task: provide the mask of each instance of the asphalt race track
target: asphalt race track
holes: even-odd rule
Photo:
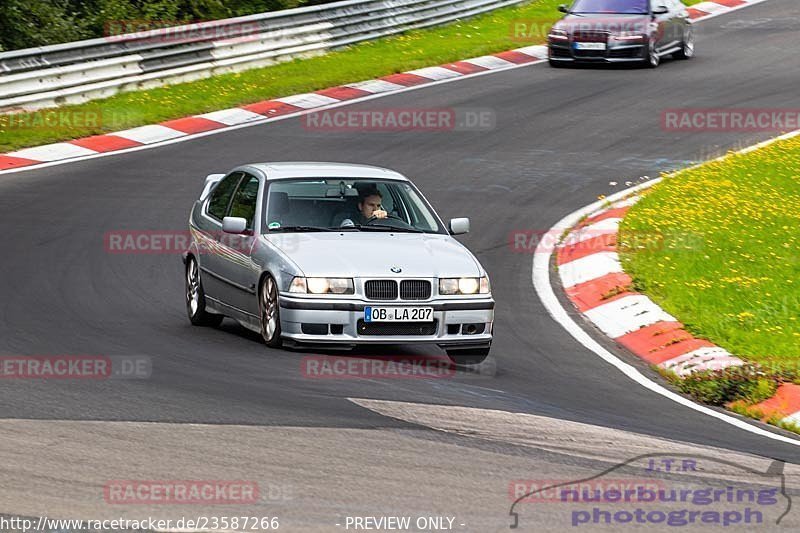
[[[546,314],[531,285],[531,254],[512,250],[508,234],[518,230],[546,231],[563,216],[634,181],[773,137],[779,133],[675,133],[661,129],[661,112],[673,108],[796,108],[800,68],[795,20],[800,20],[800,5],[794,0],[773,0],[699,24],[697,57],[690,62],[667,60],[657,70],[604,68],[554,69],[538,65],[421,89],[361,103],[344,109],[409,108],[489,109],[496,114],[496,127],[490,131],[365,133],[308,131],[297,118],[228,132],[153,149],[0,176],[0,262],[0,355],[70,354],[145,355],[153,359],[153,375],[147,380],[67,381],[6,380],[0,388],[0,419],[148,422],[250,426],[268,433],[270,428],[298,428],[324,437],[326,430],[419,431],[418,450],[442,435],[401,417],[386,417],[347,398],[363,398],[503,410],[589,424],[692,445],[707,445],[800,464],[800,448],[757,436],[685,408],[638,386],[575,341]],[[414,180],[443,218],[470,216],[473,231],[460,239],[476,254],[491,275],[497,312],[492,359],[481,374],[459,371],[451,380],[307,379],[300,373],[301,352],[268,350],[257,337],[227,319],[219,329],[192,328],[184,314],[182,264],[178,255],[119,255],[106,252],[103,236],[108,231],[139,230],[179,231],[186,229],[189,207],[201,190],[204,177],[245,162],[308,160],[370,163],[395,169]],[[437,349],[388,347],[373,352],[381,355],[434,353]],[[350,465],[339,463],[337,469],[358,469],[356,455]],[[621,357],[653,373],[617,349]]]

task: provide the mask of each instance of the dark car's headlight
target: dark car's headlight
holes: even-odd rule
[[[568,40],[568,34],[566,30],[553,28],[549,31],[548,38],[556,40]]]
[[[354,294],[354,283],[352,278],[344,278],[294,277],[289,288],[289,293],[328,294]]]
[[[628,41],[644,40],[645,36],[641,32],[633,31],[620,31],[612,35],[613,38],[617,40]]]
[[[487,294],[491,291],[488,277],[484,277],[479,278],[475,277],[451,278],[441,278],[439,281],[439,294],[444,295],[458,295]]]

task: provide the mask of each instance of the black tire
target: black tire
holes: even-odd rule
[[[695,54],[695,39],[693,27],[687,27],[680,51],[673,53],[674,59],[687,60],[693,58]]]
[[[258,290],[260,320],[261,328],[261,335],[266,345],[272,348],[278,348],[282,346],[280,319],[279,304],[277,288],[277,284],[272,276],[268,274],[262,280]]]
[[[206,301],[201,279],[199,266],[196,259],[192,256],[188,256],[186,261],[185,274],[185,294],[187,313],[190,321],[194,326],[214,327],[219,326],[224,319],[224,315],[214,314],[206,311]]]
[[[488,357],[491,346],[486,346],[486,347],[463,349],[451,349],[447,350],[448,358],[454,363],[459,366],[473,366],[480,365]]]
[[[655,51],[655,39],[651,38],[648,44],[645,49],[645,55],[643,59],[643,63],[645,67],[656,69],[660,64],[661,58]]]

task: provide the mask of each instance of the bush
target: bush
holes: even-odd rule
[[[68,0],[3,0],[0,4],[0,50],[12,50],[84,39],[91,36],[87,21],[78,14]]]
[[[190,21],[213,20],[278,10],[306,5],[327,3],[333,0],[1,0],[0,5],[0,50],[12,50],[67,42],[104,36],[106,25],[112,21]]]

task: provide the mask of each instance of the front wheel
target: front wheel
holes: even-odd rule
[[[271,275],[266,275],[262,281],[259,290],[259,303],[261,330],[261,334],[264,341],[270,348],[278,348],[282,345],[277,285],[274,279]]]
[[[645,66],[652,68],[657,68],[660,64],[661,59],[657,52],[656,46],[656,42],[655,38],[651,38],[646,49],[644,61]]]
[[[691,27],[686,30],[683,41],[681,49],[673,54],[673,58],[685,60],[690,59],[695,56],[695,41],[694,32]]]
[[[204,291],[200,277],[199,267],[197,261],[193,256],[189,256],[186,261],[185,292],[187,313],[191,323],[196,326],[208,326],[215,327],[220,325],[224,317],[222,315],[210,313],[206,310],[206,300]]]

